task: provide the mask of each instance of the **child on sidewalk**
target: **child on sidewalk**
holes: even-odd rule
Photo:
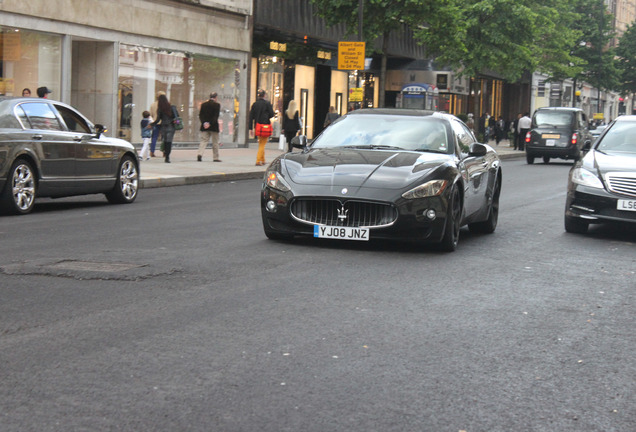
[[[141,121],[141,134],[143,141],[142,148],[139,156],[140,160],[150,160],[149,148],[152,135],[152,126],[149,124],[153,121],[150,115],[149,111],[142,111],[143,118]]]

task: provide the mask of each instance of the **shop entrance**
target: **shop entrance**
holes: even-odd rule
[[[321,133],[324,128],[324,120],[329,110],[331,91],[331,67],[323,65],[317,65],[316,68],[315,93],[314,126],[314,137]]]

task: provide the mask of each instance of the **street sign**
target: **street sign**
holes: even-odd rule
[[[349,93],[349,102],[363,102],[363,98],[364,94],[363,88],[350,88]]]
[[[351,42],[338,42],[338,70],[365,70],[365,42],[357,42],[353,41]]]

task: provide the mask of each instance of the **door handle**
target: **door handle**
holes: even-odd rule
[[[32,136],[32,139],[35,140],[42,140],[43,136],[39,134],[36,134]]]

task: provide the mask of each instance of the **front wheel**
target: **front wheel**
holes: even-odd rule
[[[589,227],[589,223],[579,218],[574,217],[565,215],[564,222],[566,232],[570,233],[583,234],[587,233]]]
[[[134,202],[138,194],[139,180],[139,172],[135,163],[132,157],[128,155],[123,157],[118,169],[116,183],[112,190],[105,194],[108,201],[114,204],[124,204]]]
[[[439,245],[439,249],[446,252],[452,252],[456,250],[458,243],[461,225],[461,219],[462,205],[459,190],[456,186],[452,187],[448,204],[446,225],[443,237]]]
[[[1,198],[2,206],[7,213],[12,214],[26,214],[32,211],[37,193],[37,183],[32,165],[27,161],[23,159],[19,159],[14,162],[10,170],[5,187]]]

